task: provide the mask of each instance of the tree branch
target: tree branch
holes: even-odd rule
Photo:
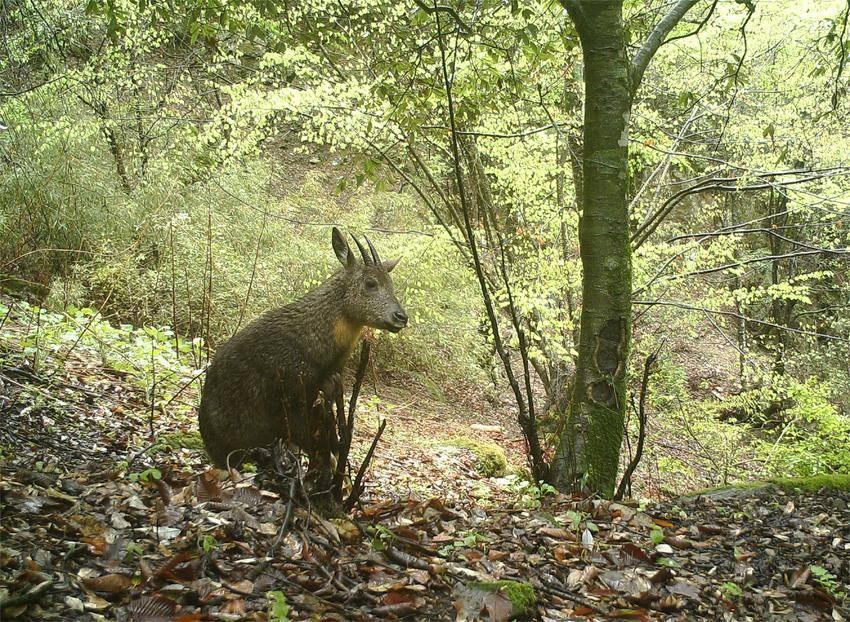
[[[661,300],[633,300],[633,304],[649,306],[667,306],[706,313],[720,315],[737,318],[745,321],[795,333],[841,342],[850,343],[850,340],[839,336],[785,326],[767,321],[755,319],[751,317],[745,316],[736,312],[712,309],[675,301]]]
[[[386,151],[367,138],[364,138],[365,142],[400,176],[410,185],[436,218],[439,223],[448,234],[452,242],[465,258],[466,257],[465,248],[454,236],[451,229],[444,220],[434,204],[421,187],[399,166],[389,156]],[[441,198],[445,199],[432,179],[428,179],[441,195]]]
[[[580,38],[584,36],[583,33],[587,32],[587,23],[585,15],[581,5],[580,0],[560,0],[560,4],[566,9],[575,26],[577,32]]]
[[[709,8],[702,20],[698,24],[697,28],[690,32],[665,39],[662,44],[663,45],[667,44],[673,41],[693,36],[699,33],[706,24],[713,14],[717,6],[719,0],[713,0],[712,4]]]
[[[429,6],[422,1],[424,0],[414,0],[417,6],[423,11],[428,14],[432,14],[441,12],[450,15],[457,25],[461,28],[462,32],[468,33],[471,32],[471,28],[464,22],[454,8],[444,5],[437,5],[435,2],[434,6]]]
[[[464,180],[452,88],[452,80],[449,75],[445,43],[439,14],[435,14],[435,20],[438,34],[437,39],[440,53],[441,67],[441,75],[445,89],[450,131],[450,143],[453,168],[463,220],[465,233],[470,250],[476,275],[482,295],[496,350],[501,360],[519,410],[518,419],[523,423],[528,417],[528,407],[514,372],[509,352],[503,343],[498,321],[497,312],[487,281],[478,248],[470,215],[470,208]],[[532,466],[536,480],[546,464],[534,464],[536,456],[531,456]]]
[[[712,190],[728,192],[736,192],[758,190],[776,187],[786,187],[828,177],[850,174],[850,167],[839,166],[820,170],[790,170],[759,173],[755,177],[763,181],[740,186],[735,184],[741,177],[710,178],[677,192],[667,199],[657,211],[640,225],[632,236],[634,249],[639,248],[657,228],[679,202],[689,195]],[[785,181],[777,181],[772,178],[805,174],[806,175]]]
[[[664,42],[666,37],[692,7],[696,4],[699,0],[679,0],[673,8],[656,25],[643,44],[633,57],[631,64],[631,92],[633,96],[637,91],[645,71],[651,59]]]
[[[759,228],[735,229],[677,235],[667,239],[667,243],[672,243],[679,240],[688,239],[699,238],[698,243],[710,238],[731,235],[746,234],[757,233],[762,233],[794,245],[803,248],[813,251],[819,251],[825,253],[831,253],[836,251],[825,247],[816,246],[782,235],[771,229],[763,227]]]
[[[833,112],[837,109],[840,99],[841,92],[840,81],[844,70],[848,55],[846,50],[845,37],[848,27],[848,17],[850,17],[850,0],[847,0],[847,4],[844,13],[841,32],[840,34],[837,48],[839,52],[839,63],[834,80],[834,89],[831,97],[831,101]]]
[[[506,139],[517,138],[521,138],[543,132],[550,129],[555,128],[555,124],[551,123],[550,124],[528,130],[511,133],[503,133],[470,131],[458,130],[456,135],[463,136],[484,137]],[[436,129],[450,131],[449,127],[438,125],[422,125],[421,129]]]
[[[692,276],[704,275],[736,268],[756,263],[814,255],[819,255],[823,254],[828,255],[842,256],[850,254],[850,249],[844,248],[837,248],[833,249],[820,249],[790,252],[785,254],[769,255],[761,257],[757,257],[730,263],[719,266],[689,272],[671,277],[670,281]]]

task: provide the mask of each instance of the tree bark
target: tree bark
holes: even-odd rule
[[[584,139],[582,158],[583,211],[579,226],[579,238],[583,270],[583,295],[580,325],[579,357],[570,409],[554,462],[553,480],[558,487],[565,490],[584,488],[609,496],[613,495],[618,469],[626,403],[626,370],[631,334],[631,248],[629,237],[627,191],[628,126],[632,100],[629,61],[626,54],[622,14],[622,0],[568,3],[571,16],[578,27],[583,53],[585,86]]]

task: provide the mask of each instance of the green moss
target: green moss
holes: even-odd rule
[[[619,464],[624,416],[621,412],[600,404],[584,403],[580,406],[585,412],[581,415],[588,423],[588,432],[585,449],[588,473],[588,482],[590,489],[599,493],[607,499],[613,496]],[[618,403],[625,403],[624,386],[617,382],[616,391]]]
[[[815,492],[824,488],[829,490],[850,491],[850,474],[821,474],[816,476],[797,478],[772,478],[768,480],[772,484],[776,485],[784,490],[789,490],[799,489],[808,492]]]
[[[180,449],[203,450],[204,448],[203,440],[198,432],[175,432],[161,435],[158,439],[157,448],[176,450]]]
[[[684,496],[688,497],[703,496],[722,491],[733,490],[744,490],[754,488],[756,488],[767,485],[767,482],[761,481],[751,481],[749,482],[741,482],[732,484],[713,486],[695,490],[684,495]]]
[[[507,461],[505,452],[501,447],[493,443],[484,442],[464,437],[455,437],[448,442],[447,445],[468,449],[475,455],[477,460],[476,469],[479,473],[487,477],[498,477],[504,475],[507,471]]]
[[[537,602],[537,597],[534,588],[528,584],[511,580],[500,580],[492,582],[477,582],[470,584],[470,588],[491,592],[497,591],[510,600],[513,606],[513,610],[512,614],[514,618],[522,618],[531,616],[534,614]]]
[[[688,496],[703,496],[723,491],[738,490],[746,490],[762,488],[773,484],[783,490],[791,492],[797,490],[808,492],[816,492],[822,489],[844,491],[850,491],[850,474],[821,474],[816,476],[795,478],[772,478],[768,479],[734,483],[729,485],[706,488],[688,494]]]

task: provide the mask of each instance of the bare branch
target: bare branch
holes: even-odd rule
[[[343,223],[332,221],[310,221],[292,218],[276,212],[270,212],[238,195],[231,192],[214,178],[209,179],[219,190],[245,207],[265,217],[266,217],[302,226],[317,227],[344,227]],[[394,229],[383,227],[368,227],[363,230],[387,234],[414,235],[428,237],[434,237],[434,233],[413,229]],[[86,251],[55,249],[51,249],[57,251],[94,254]]]
[[[434,15],[436,22],[441,63],[441,75],[445,89],[450,131],[450,143],[453,168],[463,220],[465,233],[470,250],[476,275],[482,295],[496,350],[501,360],[519,410],[518,417],[521,424],[529,420],[528,405],[518,382],[511,360],[510,354],[504,344],[499,326],[496,308],[485,275],[470,215],[470,209],[463,172],[451,79],[449,73],[445,42],[439,14]],[[522,425],[529,452],[529,461],[535,480],[544,478],[546,466],[536,438],[529,438],[527,426]]]
[[[633,300],[633,304],[649,306],[666,306],[707,313],[732,317],[744,320],[748,322],[770,327],[798,334],[806,335],[839,342],[850,343],[850,339],[809,330],[799,329],[749,317],[735,312],[708,308],[675,301],[661,300]]]
[[[805,243],[783,235],[772,229],[764,227],[760,228],[734,229],[708,232],[685,234],[678,235],[670,238],[666,241],[669,243],[685,239],[700,238],[699,242],[712,238],[728,235],[732,235],[758,233],[763,233],[802,248],[825,253],[833,253],[834,249],[816,246]]]
[[[722,178],[716,177],[701,181],[694,185],[677,192],[667,199],[655,213],[644,221],[637,229],[632,236],[633,245],[635,249],[639,248],[657,228],[679,202],[689,195],[714,190],[726,192],[736,192],[758,190],[777,187],[784,187],[804,183],[822,178],[850,174],[850,167],[832,167],[827,169],[815,170],[801,170],[797,169],[759,173],[754,176],[762,181],[740,186],[736,183],[742,178],[737,176]],[[804,174],[804,176],[784,181],[778,181],[773,178]]]
[[[842,29],[840,34],[837,48],[839,51],[839,63],[834,80],[834,89],[831,98],[831,102],[833,111],[837,109],[842,90],[840,86],[840,81],[846,64],[848,53],[846,50],[846,35],[848,27],[848,17],[850,17],[850,0],[847,0],[847,5],[844,11],[844,15],[842,25]]]
[[[456,135],[463,136],[483,137],[507,139],[514,138],[522,138],[546,131],[556,127],[552,122],[548,125],[514,133],[495,133],[458,130]],[[421,129],[436,129],[450,131],[449,127],[438,125],[422,125]]]
[[[631,201],[629,208],[632,209],[636,206],[644,192],[647,190],[653,179],[657,177],[661,180],[666,174],[670,167],[675,150],[691,125],[698,117],[696,107],[694,107],[688,118],[682,126],[670,150],[666,152],[666,156],[646,179]],[[658,189],[656,189],[656,196],[657,198]]]
[[[665,39],[662,45],[668,44],[673,41],[693,36],[699,33],[706,24],[713,14],[718,4],[718,0],[713,0],[712,4],[698,25],[697,28],[690,32]]]
[[[444,220],[434,204],[421,187],[399,166],[389,156],[387,152],[369,139],[364,139],[367,144],[400,176],[410,185],[423,201],[438,221],[443,228],[449,235],[453,243],[463,256],[466,256],[465,249],[463,245],[455,239],[451,229]],[[439,189],[431,178],[432,185]],[[445,199],[441,194],[441,198]]]
[[[799,251],[782,254],[763,256],[730,263],[719,266],[694,271],[678,275],[674,275],[670,280],[675,280],[687,277],[714,273],[744,266],[756,263],[814,255],[819,255],[824,254],[842,256],[850,255],[850,249],[844,248],[837,248],[835,249],[820,249]]]
[[[642,457],[645,443],[647,423],[646,403],[652,367],[657,360],[664,343],[645,359],[637,411],[639,428],[637,445],[634,457],[630,461],[624,472],[613,500],[622,500],[627,490],[631,491],[631,479]]]

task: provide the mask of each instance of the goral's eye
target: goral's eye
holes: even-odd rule
[[[365,285],[368,290],[372,290],[377,289],[378,285],[378,283],[376,279],[370,277],[365,280]]]

